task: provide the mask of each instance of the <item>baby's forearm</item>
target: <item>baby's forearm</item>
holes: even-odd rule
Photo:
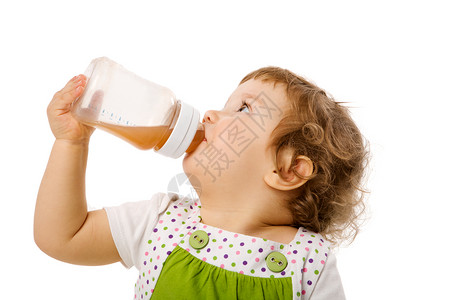
[[[59,140],[57,139],[54,144],[47,167],[42,180],[39,191],[36,204],[34,226],[34,234],[37,245],[45,252],[52,256],[56,255],[66,247],[77,232],[81,228],[87,217],[87,207],[85,193],[85,176],[88,152],[88,142],[84,143],[75,143],[65,140]]]

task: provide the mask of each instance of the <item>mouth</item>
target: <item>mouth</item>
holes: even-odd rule
[[[204,137],[203,142],[206,142],[208,140],[205,138]]]

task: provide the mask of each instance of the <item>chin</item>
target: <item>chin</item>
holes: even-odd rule
[[[183,170],[189,180],[190,183],[195,190],[199,198],[201,197],[202,191],[205,187],[205,176],[200,168],[196,167],[196,162],[194,158],[193,153],[189,154],[186,154],[183,159]]]
[[[187,154],[183,157],[183,161],[182,164],[184,173],[189,176],[195,176],[196,178],[200,178],[203,176],[200,168],[198,167],[196,167],[196,161],[194,158],[194,153],[189,153],[191,154]]]
[[[184,157],[183,158],[182,164],[184,172],[187,173],[192,173],[193,170],[195,165],[195,161],[193,159],[193,153],[186,153]]]

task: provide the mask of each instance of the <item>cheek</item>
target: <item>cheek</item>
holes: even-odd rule
[[[264,153],[267,140],[267,135],[263,132],[256,132],[256,130],[239,118],[235,118],[227,122],[222,122],[217,124],[212,133],[208,142],[202,142],[196,150],[184,157],[183,166],[185,173],[191,173],[200,176],[214,178],[236,176],[249,170],[256,171],[263,167],[267,159]]]
[[[228,152],[235,155],[236,157],[240,157],[252,147],[261,137],[259,133],[255,129],[249,121],[250,120],[239,118],[235,118],[226,124],[222,124],[216,128],[214,137],[214,141],[219,148],[223,149]]]

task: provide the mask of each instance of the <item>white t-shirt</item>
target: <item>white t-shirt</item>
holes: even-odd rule
[[[335,256],[330,252],[329,243],[319,234],[300,228],[294,240],[287,245],[268,240],[227,231],[200,223],[200,199],[181,198],[176,194],[157,193],[149,200],[124,204],[120,206],[104,208],[107,213],[112,235],[123,264],[127,268],[136,267],[140,272],[135,288],[135,299],[148,299],[152,294],[167,258],[177,246],[202,261],[222,269],[254,277],[269,278],[292,278],[292,299],[328,299],[345,299],[340,277],[337,269]],[[266,259],[273,251],[283,257],[287,266],[282,271],[273,269],[273,264]],[[189,238],[199,232],[208,235],[208,245],[204,248],[194,247]]]

